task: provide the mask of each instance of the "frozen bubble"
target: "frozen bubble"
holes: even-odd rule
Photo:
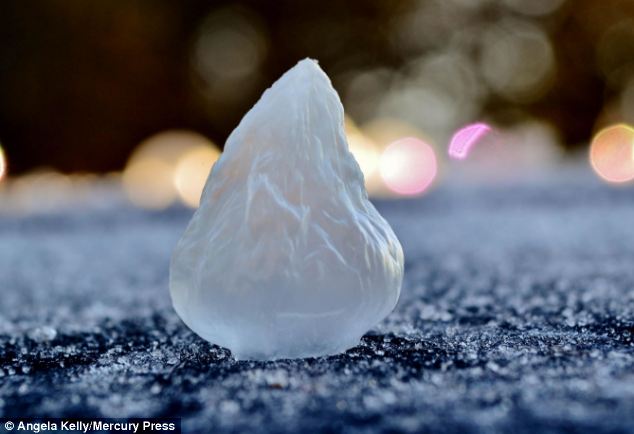
[[[358,344],[360,337],[393,309],[399,297],[403,271],[403,253],[399,242],[390,227],[368,200],[360,168],[349,151],[343,126],[343,107],[327,76],[313,60],[305,59],[281,77],[246,115],[227,141],[224,151],[211,173],[203,192],[200,205],[173,254],[170,275],[170,289],[175,310],[189,327],[208,341],[229,348],[237,359],[273,359],[318,356],[339,353]]]

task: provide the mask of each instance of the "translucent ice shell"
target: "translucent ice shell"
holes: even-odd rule
[[[305,59],[288,71],[266,91],[228,138],[222,155],[213,168],[204,188],[200,205],[173,253],[170,274],[170,291],[176,312],[193,331],[210,342],[230,349],[236,359],[256,359],[265,360],[329,355],[339,353],[357,345],[362,335],[390,313],[398,301],[403,275],[403,254],[401,246],[391,228],[368,200],[359,166],[349,151],[343,126],[343,107],[327,76],[313,60]]]

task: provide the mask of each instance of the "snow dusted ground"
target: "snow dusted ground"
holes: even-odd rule
[[[338,357],[266,363],[234,362],[229,352],[205,342],[186,329],[171,308],[167,286],[169,255],[192,213],[181,208],[158,213],[141,212],[121,203],[99,209],[66,211],[20,217],[0,215],[0,414],[4,416],[182,417],[184,432],[441,432],[445,433],[634,432],[634,188],[608,188],[589,176],[567,174],[554,179],[494,187],[445,186],[418,200],[376,203],[403,243],[406,256],[406,279],[399,305],[388,319],[364,338],[361,345]]]

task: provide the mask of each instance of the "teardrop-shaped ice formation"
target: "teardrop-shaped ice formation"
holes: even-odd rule
[[[349,152],[343,127],[343,107],[327,76],[313,60],[305,59],[286,73],[265,93],[228,138],[222,155],[213,168],[202,195],[201,203],[173,254],[170,273],[170,289],[175,310],[191,329],[210,342],[230,349],[236,359],[272,359],[317,356],[339,353],[358,344],[360,337],[393,309],[399,296],[403,272],[403,250],[391,228],[368,200],[359,166]]]

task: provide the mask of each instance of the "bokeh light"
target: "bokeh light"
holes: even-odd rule
[[[543,29],[529,22],[525,21],[507,19],[488,29],[484,34],[482,42],[481,71],[489,86],[499,95],[511,101],[517,101],[525,103],[539,99],[550,87],[554,75],[555,65],[555,57],[551,43],[547,35]]]
[[[158,158],[149,157],[137,160],[128,166],[124,172],[123,177],[123,183],[127,194],[132,203],[140,207],[150,209],[162,209],[168,207],[173,201],[176,195],[172,183],[172,167],[166,162]]]
[[[379,168],[381,176],[388,188],[398,194],[410,196],[421,194],[429,188],[437,174],[437,161],[433,148],[422,140],[412,137],[406,137],[390,144],[384,151],[381,156]]]
[[[214,11],[205,18],[200,27],[194,44],[192,61],[194,70],[201,82],[203,93],[210,103],[223,103],[232,104],[240,101],[247,96],[259,81],[259,70],[266,57],[268,50],[268,40],[263,22],[253,11],[244,7],[226,7]],[[215,111],[215,115],[221,115],[224,111]]]
[[[379,152],[375,143],[357,127],[355,123],[350,118],[346,116],[345,121],[345,130],[350,151],[359,165],[366,181],[366,186],[375,173],[379,162]]]
[[[12,179],[9,188],[9,192],[12,198],[13,206],[18,209],[30,210],[36,207],[42,210],[49,210],[54,209],[61,203],[69,203],[68,199],[72,192],[72,183],[69,176],[51,170],[46,168],[42,168]]]
[[[595,135],[590,148],[590,163],[597,174],[603,179],[612,183],[623,183],[634,179],[634,128],[628,125],[623,124],[619,124],[605,128]]]
[[[381,167],[382,162],[386,158],[390,158],[391,153],[385,153],[386,149],[392,144],[399,141],[404,138],[408,137],[417,138],[433,148],[435,156],[436,154],[432,140],[421,130],[410,123],[400,119],[389,117],[378,117],[361,125],[359,129],[362,133],[364,137],[368,138],[375,147],[378,153],[378,159],[376,168],[370,178],[366,178],[366,188],[369,195],[374,197],[391,198],[398,197],[404,194],[398,192],[386,183]],[[397,160],[390,164],[399,164]]]
[[[623,85],[632,74],[634,70],[634,20],[630,17],[626,17],[608,27],[601,35],[598,41],[597,50],[597,63],[609,86],[614,87]]]
[[[450,143],[448,151],[450,157],[456,159],[464,159],[467,157],[470,150],[481,138],[491,130],[490,126],[484,123],[479,122],[474,124],[468,125],[457,131],[453,136]]]
[[[208,172],[213,162],[213,150],[219,152],[211,141],[198,133],[182,130],[173,130],[159,133],[143,141],[132,155],[123,173],[123,185],[127,195],[133,204],[148,209],[163,209],[169,206],[179,197],[188,205],[195,206],[195,196],[201,187],[201,172]],[[211,150],[210,154],[202,150]],[[198,163],[197,158],[203,158]]]
[[[455,48],[447,48],[432,54],[428,53],[410,61],[403,69],[402,73],[396,76],[392,85],[376,106],[376,117],[383,117],[400,119],[424,131],[437,142],[446,140],[447,133],[456,125],[479,115],[485,86],[474,64],[466,54]]]
[[[202,24],[200,34],[196,44],[196,53],[195,58],[201,73],[208,78],[244,78],[254,73],[262,62],[267,49],[266,44],[261,34],[259,20],[252,14],[243,9],[223,9],[210,14]]]
[[[388,117],[378,117],[361,125],[361,129],[365,135],[378,145],[380,152],[390,144],[404,137],[421,137],[427,139],[422,130],[411,124],[401,119]]]
[[[183,203],[191,207],[195,208],[199,206],[202,192],[206,181],[213,165],[220,156],[220,151],[216,148],[212,146],[196,146],[184,154],[177,162],[174,175],[174,182],[179,196]]]
[[[83,173],[63,174],[49,168],[43,167],[18,176],[7,177],[0,185],[0,215],[7,214],[12,215],[43,214],[65,210],[101,210],[120,205],[125,199],[121,187],[121,173],[110,173],[102,175]]]
[[[5,154],[1,145],[0,146],[0,182],[5,177],[7,164],[6,162],[6,158]]]

